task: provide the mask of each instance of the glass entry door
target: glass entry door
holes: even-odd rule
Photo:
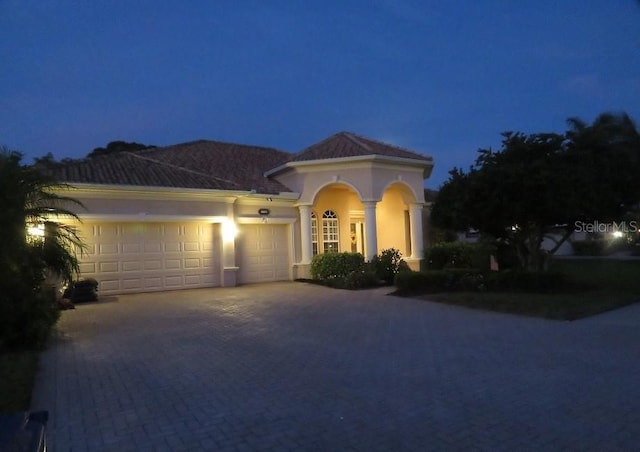
[[[364,255],[364,219],[357,218],[359,219],[351,219],[350,226],[350,236],[351,252],[356,252],[360,253]]]

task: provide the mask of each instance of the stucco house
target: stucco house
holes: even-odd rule
[[[130,153],[126,152],[72,162],[52,169],[54,177],[75,187],[70,194],[87,207],[78,213],[83,221],[76,226],[89,249],[81,258],[82,276],[98,279],[101,293],[111,294],[202,287],[231,286],[247,283],[295,279],[308,276],[313,254],[336,251],[358,251],[369,260],[383,248],[398,248],[411,267],[418,268],[423,251],[424,180],[430,176],[433,165],[431,157],[347,132],[340,132],[295,154],[271,148],[210,141],[198,141]]]

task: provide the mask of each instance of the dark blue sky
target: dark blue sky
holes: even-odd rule
[[[589,122],[602,111],[625,111],[640,122],[640,3],[634,0],[454,0],[270,1],[52,0],[0,0],[0,144],[25,153],[27,162],[50,151],[58,158],[84,156],[92,149],[117,139],[164,146],[203,138],[274,147],[295,152],[338,131],[347,130],[434,156],[436,167],[427,187],[438,188],[452,167],[472,164],[478,147],[499,147],[501,131],[564,132],[566,117],[577,116]]]

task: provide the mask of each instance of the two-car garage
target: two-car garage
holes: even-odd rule
[[[81,277],[98,279],[100,293],[107,294],[144,292],[220,286],[222,278],[222,250],[221,227],[219,223],[174,221],[176,222],[83,222],[77,229],[88,248],[81,258]],[[288,224],[243,224],[239,226],[235,252],[238,269],[238,284],[284,280],[290,279],[290,236]]]

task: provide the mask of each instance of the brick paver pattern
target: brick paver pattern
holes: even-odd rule
[[[42,358],[32,408],[50,410],[49,447],[53,451],[242,450],[392,451],[455,450],[640,450],[640,304],[572,323],[491,313],[386,295],[390,289],[345,291],[292,282],[111,297],[64,313],[56,336]]]

